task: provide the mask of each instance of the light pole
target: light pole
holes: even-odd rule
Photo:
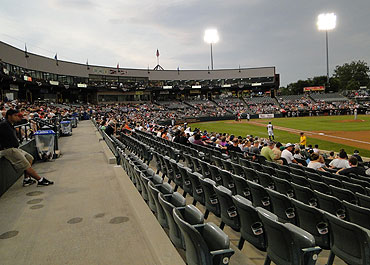
[[[219,41],[219,37],[217,29],[207,29],[205,32],[204,37],[204,41],[209,44],[210,44],[210,46],[211,54],[210,52],[211,58],[211,70],[213,70],[214,69],[213,64],[213,49],[212,45],[218,42]]]
[[[336,26],[336,15],[333,13],[324,13],[326,14],[321,14],[318,16],[317,23],[318,30],[324,30],[326,34],[326,51],[327,71],[327,85],[329,85],[329,58],[328,39],[328,32],[329,30],[333,30]]]

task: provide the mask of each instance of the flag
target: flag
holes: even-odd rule
[[[56,65],[58,65],[58,63],[57,52],[54,57],[54,58],[56,61]]]
[[[88,61],[88,58],[86,62],[87,69],[90,69]]]
[[[157,48],[156,55],[158,58],[160,54],[158,49]]]
[[[29,56],[27,51],[27,47],[25,42],[25,57],[28,58]]]
[[[177,68],[178,73],[179,75],[180,70],[179,65]]]
[[[117,64],[117,70],[119,73],[119,61]]]

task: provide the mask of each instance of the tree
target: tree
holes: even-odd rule
[[[366,62],[361,60],[357,61],[353,61],[350,63],[346,63],[341,66],[336,66],[334,73],[334,77],[338,79],[339,85],[340,90],[358,90],[360,86],[366,86],[370,83],[370,79],[369,72],[370,74],[370,69]]]

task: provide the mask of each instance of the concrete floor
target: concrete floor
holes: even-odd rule
[[[127,175],[107,163],[102,147],[95,133],[95,129],[90,121],[84,121],[79,124],[78,128],[73,130],[73,136],[60,138],[61,157],[53,162],[37,163],[34,168],[40,175],[56,182],[53,186],[45,187],[38,187],[34,185],[27,187],[22,187],[22,179],[13,185],[0,199],[0,264],[124,264],[184,264],[180,256],[144,202],[137,199],[138,203],[133,204],[132,199],[139,196],[133,186],[124,182]],[[149,227],[149,233],[143,229],[143,225]],[[154,231],[155,236],[149,236],[150,231]],[[142,221],[140,215],[146,214]],[[161,255],[162,250],[166,251]]]

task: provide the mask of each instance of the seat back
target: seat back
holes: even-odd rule
[[[310,179],[308,179],[309,184],[310,182],[311,189],[316,190],[323,193],[328,194],[332,193],[329,187],[326,183]]]
[[[282,179],[278,177],[272,177],[272,179],[273,179],[276,191],[277,191],[283,194],[288,196],[290,198],[294,197],[294,192],[292,187],[289,181]]]
[[[358,193],[356,193],[356,196],[358,200],[358,204],[363,207],[368,208],[370,209],[370,196],[365,195]]]
[[[370,230],[370,209],[353,204],[346,201],[342,202],[346,210],[347,217],[348,221],[349,221]]]
[[[231,173],[228,171],[224,170],[220,170],[220,172],[222,180],[223,186],[232,191],[233,196],[234,195],[236,194],[236,190],[234,181],[232,177],[232,173]]]
[[[262,207],[268,210],[272,210],[271,202],[269,196],[264,187],[256,183],[248,181],[248,185],[251,191],[252,203],[254,207]]]
[[[346,189],[340,188],[330,185],[329,185],[332,195],[342,201],[345,200],[351,203],[357,204],[357,200],[355,194],[351,191]]]
[[[186,204],[185,198],[180,194],[176,192],[173,192],[175,193],[169,195],[165,195],[161,193],[158,194],[159,203],[160,203],[164,211],[167,218],[168,225],[169,231],[169,236],[172,242],[177,248],[181,248],[184,249],[185,247],[184,242],[182,238],[181,233],[173,218],[173,209],[176,207],[184,207]]]
[[[296,199],[308,205],[315,206],[317,206],[317,200],[316,196],[312,190],[310,188],[298,185],[294,183],[290,184],[292,185]]]
[[[344,188],[349,190],[353,192],[354,193],[358,192],[359,193],[366,195],[367,194],[365,189],[362,185],[358,184],[345,181],[342,181],[342,184]]]
[[[275,170],[277,177],[282,178],[280,179],[284,179],[288,181],[291,181],[292,178],[291,178],[289,170],[288,172],[283,170],[277,169],[275,169]]]
[[[217,183],[208,178],[203,178],[205,179],[200,179],[200,183],[202,187],[204,192],[205,202],[205,206],[208,211],[211,212],[218,217],[220,217],[220,204],[217,195],[214,190],[213,185],[214,187]]]
[[[251,199],[251,195],[247,180],[244,178],[236,175],[232,175],[235,185],[236,190],[236,194],[237,194],[249,200]]]
[[[243,167],[244,172],[245,176],[246,179],[250,181],[257,182],[258,182],[258,178],[257,174],[255,170],[251,168]]]
[[[361,265],[370,264],[370,250],[369,246],[370,244],[369,231],[355,224],[348,222],[328,213],[324,213],[325,217],[328,220],[329,224],[331,246],[330,247],[332,252],[348,264],[352,264]]]
[[[324,212],[316,207],[310,206],[299,201],[295,199],[290,199],[295,209],[298,221],[297,225],[314,236],[317,245],[324,249],[330,249],[329,233],[327,221],[324,216]]]
[[[192,225],[194,220],[188,221],[193,218],[199,221],[203,218],[202,214],[194,205],[188,205],[182,208],[173,208],[173,217],[175,222],[178,226],[181,231],[183,237],[185,242],[186,254],[186,260],[187,264],[212,264],[212,259],[209,253],[208,247],[206,243],[203,239],[201,235]]]
[[[316,247],[314,237],[307,232],[300,228],[291,224],[285,224],[278,222],[278,217],[265,209],[258,207],[257,210],[262,221],[265,232],[266,232],[268,244],[267,249],[267,256],[276,264],[282,265],[309,264],[315,264],[317,257],[316,253],[311,253],[311,255],[304,255],[303,249]],[[320,248],[316,250],[320,253]]]
[[[202,178],[204,177],[200,174],[196,172],[193,172],[187,171],[188,177],[192,184],[192,195],[194,200],[204,205],[204,194],[203,189],[200,183],[200,178]]]
[[[291,173],[292,182],[301,186],[310,187],[310,182],[309,184],[308,179],[303,176],[297,175],[293,173]]]
[[[345,211],[343,206],[340,200],[337,198],[333,196],[329,195],[316,191],[314,191],[316,197],[317,197],[319,208],[330,213],[341,217],[341,218],[345,218]]]
[[[274,214],[278,216],[279,220],[280,221],[285,223],[286,222],[296,224],[296,218],[295,209],[294,209],[290,200],[287,196],[275,191],[270,189],[266,189],[271,201],[273,212]]]
[[[219,203],[220,201],[221,216],[221,220],[226,224],[235,230],[238,231],[240,230],[240,222],[238,213],[236,208],[232,199],[232,192],[228,189],[222,186],[214,186],[214,190],[217,195]]]
[[[240,220],[240,228],[241,236],[250,243],[258,249],[262,251],[266,251],[266,247],[267,243],[266,239],[266,235],[267,234],[263,233],[262,224],[261,220],[256,209],[252,204],[252,202],[245,198],[239,195],[232,196],[232,198],[235,205],[238,211]]]
[[[152,197],[155,204],[156,210],[156,215],[158,220],[162,227],[168,228],[168,224],[167,219],[162,207],[159,202],[158,197],[158,193],[169,194],[173,193],[172,188],[168,183],[154,185],[153,181],[149,181],[148,186]]]
[[[269,188],[274,189],[274,182],[272,178],[269,174],[263,172],[257,171],[256,172],[259,180],[259,184],[266,188]]]

